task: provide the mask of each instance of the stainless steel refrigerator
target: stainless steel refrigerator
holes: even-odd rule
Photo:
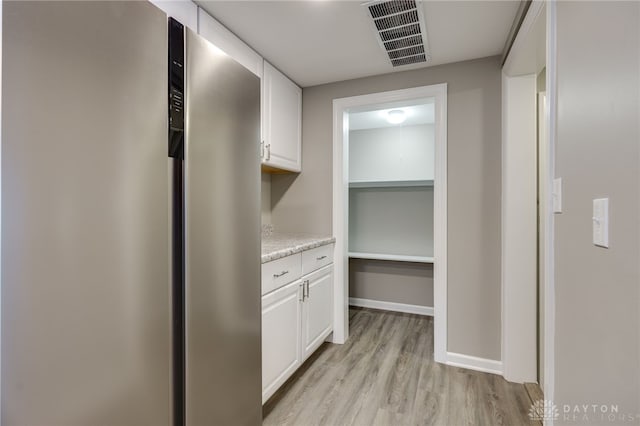
[[[127,426],[132,425],[245,425],[261,423],[259,149],[260,83],[257,77],[147,2],[48,1],[32,2],[15,1],[3,3],[1,186],[1,425]]]

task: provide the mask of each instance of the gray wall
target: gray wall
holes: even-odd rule
[[[406,304],[433,307],[433,265],[427,264],[359,259],[349,259],[349,296],[351,297]]]
[[[433,256],[433,187],[353,188],[349,189],[349,251],[426,256]],[[432,180],[434,176],[434,124],[422,124],[407,126],[398,126],[349,131],[349,181],[410,180]],[[349,293],[350,297],[433,307],[433,266],[410,263],[354,259],[349,264]]]
[[[422,124],[418,125],[387,127],[349,131],[349,181],[412,180],[434,180],[434,124]]]
[[[349,193],[349,252],[357,252],[421,256],[433,257],[433,214],[434,210],[433,186],[425,187],[356,188],[350,188]]]
[[[556,159],[556,176],[563,179],[563,213],[555,216],[555,284],[556,310],[555,333],[555,404],[619,404],[620,413],[640,414],[640,225],[640,160],[639,156],[640,86],[640,2],[557,2],[557,35],[558,117]],[[610,197],[610,249],[597,248],[592,243],[592,198]],[[560,423],[586,424],[566,421],[561,416]]]
[[[332,184],[332,99],[440,83],[448,82],[448,251],[449,270],[448,275],[448,350],[489,359],[500,359],[501,347],[500,228],[501,216],[501,73],[499,57],[488,58],[352,80],[307,88],[303,89],[303,172],[298,175],[274,175],[272,179],[272,220],[276,229],[331,234]]]

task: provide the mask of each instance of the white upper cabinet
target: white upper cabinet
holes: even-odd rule
[[[264,72],[262,82],[262,129],[263,135],[262,164],[268,168],[273,168],[295,172],[301,172],[301,135],[302,89],[264,60]]]
[[[263,58],[246,44],[201,8],[198,7],[199,31],[198,31],[201,36],[213,44],[236,61],[259,77],[263,77]]]
[[[264,171],[281,170],[295,172],[301,172],[301,145],[302,89],[267,62],[255,51],[201,8],[191,1],[167,0],[150,0],[158,7],[170,16],[195,31],[227,55],[261,78],[262,118],[261,128],[262,132],[262,162]]]

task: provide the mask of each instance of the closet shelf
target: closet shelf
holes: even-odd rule
[[[433,257],[418,256],[404,255],[390,254],[374,253],[352,252],[348,253],[349,258],[380,260],[399,261],[403,262],[426,263],[431,264],[435,262]]]
[[[349,188],[364,188],[397,187],[426,187],[435,185],[433,180],[390,180],[386,181],[349,181]]]

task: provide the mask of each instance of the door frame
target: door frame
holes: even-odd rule
[[[556,1],[533,0],[503,68],[503,79],[515,78],[535,71],[536,61],[544,59],[546,69],[546,102],[544,106],[545,132],[544,145],[544,158],[540,160],[546,163],[540,177],[541,184],[546,190],[544,196],[543,211],[539,212],[546,225],[541,236],[544,259],[544,269],[539,276],[540,284],[544,289],[543,313],[544,323],[544,352],[537,351],[539,357],[543,358],[544,368],[541,373],[544,379],[544,400],[554,400],[555,370],[554,366],[555,316],[554,219],[552,186],[555,175],[555,153],[557,118],[557,79],[556,60],[557,56],[556,35]],[[546,19],[542,31],[545,37],[543,45],[546,51],[544,56],[540,58],[536,49],[541,47],[529,41],[535,37],[535,25],[538,19]],[[507,319],[503,317],[503,337],[502,341],[503,351],[511,349],[519,344],[518,339],[513,339],[505,330],[505,323]],[[511,364],[518,359],[503,357],[503,364],[505,372],[511,371],[520,376],[520,368]],[[504,288],[511,284],[503,281],[503,307],[514,302]],[[529,324],[527,319],[524,324],[525,327],[535,327],[535,324]],[[553,424],[552,419],[544,423]],[[509,380],[508,374],[504,376]],[[507,125],[503,120],[503,126]],[[527,370],[532,366],[526,366]]]
[[[348,309],[349,305],[348,242],[348,197],[349,193],[348,172],[348,115],[350,111],[362,107],[434,97],[435,115],[434,214],[434,360],[444,363],[447,361],[447,83],[334,99],[333,104],[333,202],[332,213],[333,233],[336,239],[334,262],[334,328],[332,342],[342,344],[348,339],[349,334]]]

